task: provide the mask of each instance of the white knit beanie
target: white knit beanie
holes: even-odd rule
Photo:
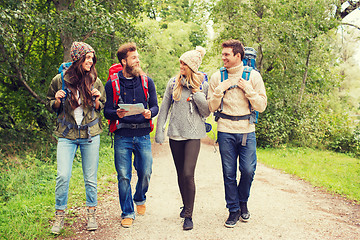
[[[202,62],[202,59],[206,52],[206,51],[203,47],[199,46],[197,46],[195,50],[188,51],[186,52],[181,56],[179,60],[184,62],[190,69],[196,73],[197,73],[200,66]]]

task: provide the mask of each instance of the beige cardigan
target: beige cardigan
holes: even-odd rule
[[[241,78],[244,67],[242,63],[238,66],[228,69],[228,79],[222,82],[221,79],[220,71],[215,72],[211,77],[209,84],[208,102],[210,111],[213,112],[220,109],[221,100],[223,97],[223,109],[222,113],[233,116],[240,116],[250,114],[249,105],[249,101],[250,101],[252,109],[262,113],[266,108],[267,104],[267,99],[265,87],[260,73],[255,70],[251,71],[249,82],[245,88],[245,91],[237,87],[227,91],[224,96],[224,91],[230,86],[235,85],[237,81]],[[219,118],[217,130],[221,132],[234,133],[249,133],[255,131],[255,124],[250,124],[248,120],[233,121],[228,119]]]

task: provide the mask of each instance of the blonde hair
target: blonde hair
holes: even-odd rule
[[[198,88],[199,88],[203,81],[204,75],[201,73],[196,73],[189,68],[186,68],[186,72],[185,79],[187,86],[190,86],[195,89]],[[182,89],[183,87],[181,83],[181,80],[183,76],[180,73],[176,76],[175,83],[173,90],[173,100],[175,101],[179,101],[181,98]]]

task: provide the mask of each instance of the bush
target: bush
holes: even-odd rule
[[[24,130],[4,129],[0,129],[0,158],[3,159],[0,163],[0,170],[9,168],[13,167],[17,165],[16,160],[18,158],[24,159],[27,154],[32,154],[38,159],[42,161],[54,161],[56,152],[56,140],[49,131]]]

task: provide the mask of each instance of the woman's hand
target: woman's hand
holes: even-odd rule
[[[65,97],[66,95],[65,91],[64,90],[60,90],[56,92],[55,97],[55,102],[53,106],[53,108],[58,109],[60,107],[61,103],[61,99]]]
[[[93,88],[91,92],[93,94],[91,95],[95,97],[95,103],[97,100],[98,102],[101,96],[101,94],[99,90],[95,88]]]
[[[91,92],[93,97],[95,97],[95,109],[99,109],[100,105],[99,98],[100,100],[101,95],[100,91],[98,89],[94,88],[93,88]]]
[[[60,90],[56,92],[55,97],[56,101],[55,99],[55,104],[59,104],[61,103],[61,99],[65,97],[66,95],[65,91],[64,90]]]

